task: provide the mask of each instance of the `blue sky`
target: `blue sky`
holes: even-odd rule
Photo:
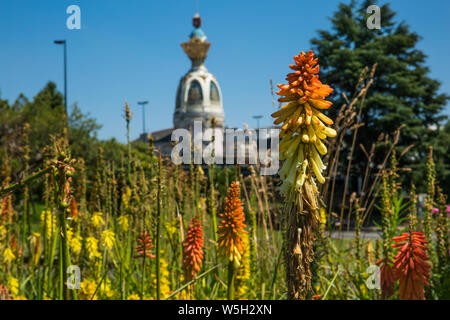
[[[131,136],[136,138],[142,131],[141,111],[136,101],[146,100],[150,102],[146,119],[148,132],[171,127],[178,80],[189,70],[190,62],[180,47],[180,43],[186,41],[192,29],[191,19],[196,9],[195,0],[173,0],[155,1],[133,0],[77,0],[8,1],[2,0],[0,4],[0,97],[12,101],[22,92],[30,99],[51,80],[56,82],[61,92],[63,87],[62,48],[53,44],[54,39],[68,39],[68,104],[77,103],[83,112],[89,112],[103,127],[98,134],[103,140],[113,137],[125,142],[125,127],[123,115],[124,99],[130,103],[134,114]],[[310,48],[309,40],[316,35],[317,29],[330,29],[329,19],[340,1],[270,0],[200,0],[199,10],[203,20],[203,28],[212,44],[205,66],[218,78],[223,94],[226,126],[240,126],[244,123],[255,126],[253,115],[264,115],[260,125],[270,125],[269,115],[273,110],[269,81],[273,79],[274,83],[282,82],[294,54]],[[397,21],[404,20],[423,38],[418,47],[428,55],[427,64],[430,68],[432,77],[442,82],[441,91],[450,94],[450,70],[448,34],[450,30],[450,1],[430,0],[426,1],[394,0],[390,6],[397,13]],[[66,25],[66,9],[71,3],[81,7],[81,30],[67,30]]]

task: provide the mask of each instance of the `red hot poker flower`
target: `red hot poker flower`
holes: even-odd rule
[[[244,249],[242,239],[241,237],[242,233],[246,233],[244,224],[245,218],[243,210],[243,204],[240,199],[240,186],[238,181],[234,181],[228,191],[226,199],[224,213],[220,214],[221,221],[217,231],[219,235],[218,243],[219,249],[226,258],[230,261],[234,261],[239,266]]]
[[[428,249],[426,246],[427,242],[423,233],[419,232],[412,232],[411,234],[407,233],[404,233],[400,236],[392,238],[396,243],[391,246],[397,249],[398,254],[395,256],[394,267],[396,268],[399,279],[399,291],[401,300],[424,300],[424,285],[429,286],[428,279],[430,275],[430,267],[425,261],[429,259],[426,253]]]
[[[380,275],[382,295],[381,296],[382,299],[386,299],[393,295],[395,283],[397,279],[396,269],[392,266],[392,262],[389,258],[389,260],[385,259],[381,259],[375,263],[378,265],[381,265],[380,270]]]
[[[9,294],[9,292],[6,286],[7,285],[0,284],[0,300],[11,300],[11,298]]]
[[[137,240],[139,244],[135,247],[136,253],[135,258],[143,258],[144,256],[150,258],[155,258],[155,257],[150,251],[153,247],[149,233],[146,231],[141,233]]]
[[[183,261],[187,279],[189,281],[195,278],[196,274],[200,271],[204,256],[203,249],[203,233],[201,223],[198,217],[194,217],[191,221],[189,228],[188,228],[186,237],[183,242]]]

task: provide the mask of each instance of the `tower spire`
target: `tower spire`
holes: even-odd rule
[[[215,128],[223,128],[224,122],[224,114],[222,102],[222,96],[219,84],[217,80],[213,74],[209,73],[204,64],[211,43],[206,41],[206,36],[202,29],[202,19],[197,12],[192,19],[194,29],[191,33],[187,42],[181,43],[182,48],[192,62],[192,67],[181,79],[178,87],[176,99],[176,104],[174,116],[174,128],[191,128],[196,120],[202,121],[204,128],[210,127],[214,119]]]
[[[204,60],[206,59],[208,50],[209,50],[211,43],[207,42],[206,39],[207,38],[204,32],[201,27],[202,23],[202,19],[197,12],[192,19],[194,28],[195,29],[191,32],[189,41],[181,44],[182,47],[187,56],[189,57],[192,62],[192,69],[194,70],[203,67],[204,69]]]

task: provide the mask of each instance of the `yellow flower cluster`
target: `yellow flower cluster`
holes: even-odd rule
[[[131,188],[127,187],[126,187],[125,191],[122,195],[122,203],[125,209],[127,209],[129,207],[129,203],[131,199],[132,193],[132,192]]]
[[[121,230],[123,232],[127,231],[129,227],[129,219],[127,215],[122,215],[118,217],[118,223]]]
[[[17,278],[10,276],[7,280],[7,287],[11,296],[16,296],[19,290],[19,283]]]
[[[250,257],[249,237],[247,233],[242,234],[242,242],[244,249],[239,268],[236,274],[236,297],[239,299],[243,299],[248,290],[247,282],[250,278],[250,262],[249,255]]]
[[[141,300],[141,299],[140,295],[136,293],[134,293],[130,294],[127,298],[127,300]]]
[[[98,296],[96,292],[95,297],[94,294],[97,287],[97,283],[95,281],[87,279],[84,279],[80,284],[80,290],[78,298],[81,300],[97,300]]]
[[[102,217],[102,213],[100,212],[94,212],[91,218],[92,225],[96,228],[100,228],[99,227],[104,225],[105,223]]]
[[[86,239],[86,248],[88,252],[88,256],[90,260],[94,260],[96,258],[100,258],[101,256],[101,255],[98,249],[98,240],[94,237],[91,236]]]
[[[321,207],[319,211],[320,215],[320,230],[321,234],[324,234],[327,221],[326,215],[326,211],[325,208]]]
[[[73,228],[68,228],[67,231],[68,244],[71,251],[74,255],[78,256],[81,251],[82,247],[82,237],[79,235],[74,233],[72,229]]]
[[[32,264],[33,266],[37,266],[40,256],[42,250],[41,239],[41,234],[36,232],[33,232],[29,237],[30,242],[32,250],[32,260],[31,258]]]
[[[50,239],[55,233],[57,229],[57,221],[56,216],[52,214],[51,210],[43,210],[40,217],[42,231],[45,232],[47,239]]]
[[[160,272],[161,270],[160,278],[160,282],[161,298],[164,298],[170,295],[171,292],[170,287],[168,265],[165,259],[161,257],[160,264]],[[156,277],[154,277],[153,281],[153,285],[156,289]]]
[[[4,249],[3,256],[3,261],[9,266],[13,260],[15,260],[16,257],[13,252],[11,248],[8,247]]]
[[[7,230],[5,226],[4,225],[0,225],[0,241],[1,241],[6,238]]]
[[[109,250],[111,250],[112,249],[114,245],[116,240],[114,232],[108,229],[102,232],[102,244]]]

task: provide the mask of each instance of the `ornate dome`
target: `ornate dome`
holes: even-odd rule
[[[224,113],[222,103],[222,94],[218,83],[214,75],[208,72],[204,64],[209,48],[211,44],[206,41],[206,36],[201,28],[201,18],[197,15],[193,17],[194,30],[190,36],[190,40],[181,44],[184,51],[192,61],[192,66],[188,73],[181,78],[177,91],[176,102],[176,106],[174,116],[174,128],[188,128],[192,127],[195,120],[201,120],[203,123],[203,127],[210,127],[213,117],[217,127],[223,127],[224,123]]]

